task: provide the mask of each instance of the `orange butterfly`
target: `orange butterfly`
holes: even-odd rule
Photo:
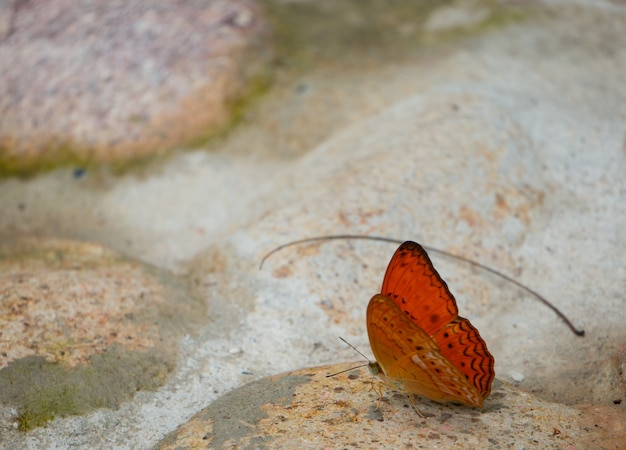
[[[381,294],[377,294],[370,300],[367,310],[367,327],[370,343],[376,362],[370,363],[371,369],[392,386],[409,394],[417,394],[439,402],[455,402],[481,408],[484,400],[490,393],[494,374],[494,359],[477,330],[468,320],[459,316],[455,298],[433,266],[424,248],[415,242],[407,241],[400,246],[391,259],[384,278]]]

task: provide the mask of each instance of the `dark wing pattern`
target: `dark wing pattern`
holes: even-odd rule
[[[392,299],[410,320],[434,340],[439,347],[441,354],[463,373],[472,385],[476,387],[484,399],[489,395],[494,376],[494,359],[477,330],[467,319],[458,316],[458,308],[454,297],[445,282],[437,272],[423,247],[415,242],[407,241],[400,246],[391,259],[383,281],[382,294]]]
[[[377,374],[393,387],[408,393],[420,395],[439,402],[457,402],[476,407],[482,406],[484,396],[452,362],[442,355],[435,341],[409,319],[393,301],[380,293],[372,298],[367,308],[367,328],[372,350],[377,362],[373,369],[377,370]]]
[[[434,268],[431,261],[423,247],[415,242],[407,241],[400,246],[392,257],[386,272],[381,293],[390,298],[405,312],[410,319],[429,335],[433,335],[445,325],[451,322],[458,314],[458,310],[455,298],[450,292],[446,284]]]

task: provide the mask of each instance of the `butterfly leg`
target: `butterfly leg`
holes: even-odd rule
[[[382,391],[382,383],[378,383],[378,392],[379,396],[376,408],[376,411],[380,410],[380,408],[383,396]]]
[[[376,388],[371,387],[376,390],[378,394],[378,398],[379,396],[375,410],[376,411],[380,410],[380,406],[382,401],[383,396],[382,391],[382,387],[383,383],[379,382],[377,384],[377,388]]]
[[[413,395],[411,394],[407,394],[407,396],[414,409],[420,418],[425,418],[425,416],[420,412],[415,403],[413,399]]]

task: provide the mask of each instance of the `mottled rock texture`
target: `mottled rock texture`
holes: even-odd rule
[[[251,0],[199,0],[166,2],[126,1],[18,0],[3,2],[0,8],[0,170],[15,173],[68,163],[126,162],[208,137],[233,117],[235,104],[257,88],[269,56],[268,29],[256,3]]]

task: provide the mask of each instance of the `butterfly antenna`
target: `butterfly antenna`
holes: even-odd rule
[[[359,350],[354,346],[342,337],[339,337],[339,339],[349,346],[351,348],[369,362],[370,362],[369,358],[365,355]]]
[[[332,377],[336,375],[350,371],[358,368],[367,366],[371,364],[371,362],[367,356],[365,355],[359,350],[354,346],[347,341],[342,337],[339,337],[340,341],[341,340],[355,351],[365,359],[369,362],[363,364],[331,374],[326,375],[326,377]]]
[[[355,369],[367,366],[370,364],[368,363],[364,363],[366,364],[363,364],[346,369],[335,373],[329,374],[326,375],[327,378],[336,376],[337,375],[354,370]]]
[[[512,278],[494,269],[465,257],[458,255],[431,246],[421,245],[428,251],[442,255],[462,261],[476,267],[480,268],[513,284],[534,297],[554,312],[568,327],[576,336],[583,337],[586,332],[582,329],[577,329],[567,317],[559,309],[537,292]],[[261,269],[268,258],[282,249],[300,244],[332,240],[344,240],[348,239],[355,240],[368,240],[391,243],[402,244],[404,241],[396,239],[378,236],[356,235],[345,234],[347,235],[337,235],[321,236],[297,240],[278,246],[265,255],[260,262],[259,269]],[[344,340],[350,346],[360,353],[359,351]]]

